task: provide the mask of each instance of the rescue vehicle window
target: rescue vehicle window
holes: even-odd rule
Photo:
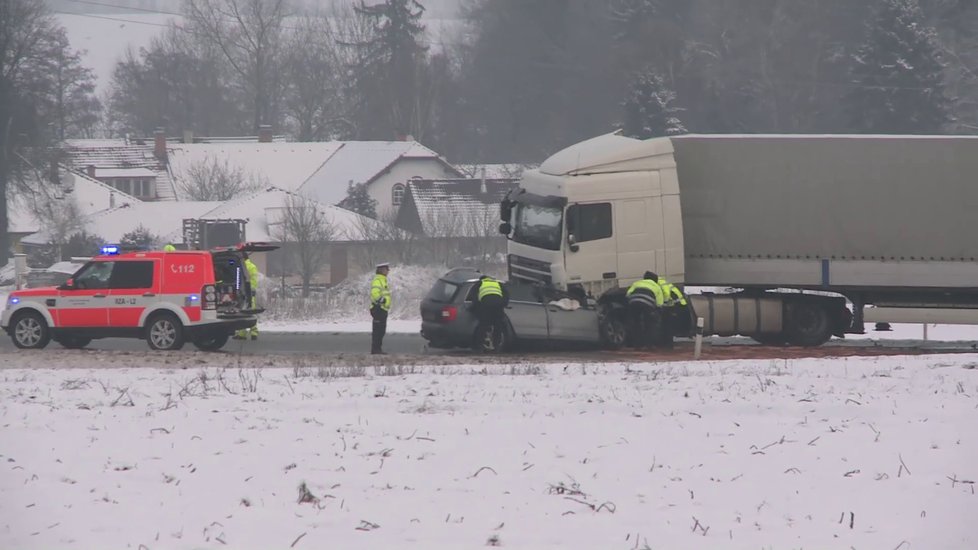
[[[144,289],[153,287],[153,262],[149,261],[124,261],[117,262],[111,276],[110,284],[110,288],[115,289]]]
[[[75,287],[79,289],[105,289],[109,287],[109,282],[115,262],[107,261],[97,261],[89,264],[85,267],[74,277],[75,281]]]

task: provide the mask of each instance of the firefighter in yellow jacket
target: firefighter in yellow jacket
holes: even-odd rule
[[[388,316],[391,306],[391,294],[387,278],[390,268],[389,263],[379,263],[376,267],[375,275],[372,281],[370,293],[370,311],[372,319],[372,331],[371,354],[383,354],[382,345],[386,330]]]
[[[243,255],[244,260],[243,265],[247,272],[251,290],[250,307],[253,309],[257,308],[257,296],[259,284],[259,272],[257,267],[246,252]],[[234,338],[236,339],[245,340],[249,338],[257,341],[259,332],[257,323],[249,329],[242,329],[236,332]]]
[[[673,335],[680,329],[684,319],[684,314],[687,310],[687,301],[682,291],[663,277],[659,276],[657,282],[663,294],[664,303],[662,308],[661,325],[659,333],[660,341],[658,342],[661,347],[668,349],[673,349]],[[684,320],[689,321],[688,315]]]
[[[634,347],[648,347],[660,340],[661,322],[661,311],[664,304],[664,294],[658,283],[658,276],[650,271],[646,271],[642,278],[632,284],[628,289],[626,293],[629,315],[629,322],[628,333]]]

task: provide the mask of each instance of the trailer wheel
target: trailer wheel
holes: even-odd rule
[[[832,329],[827,310],[820,304],[813,302],[803,302],[799,301],[792,304],[790,319],[786,328],[787,341],[792,345],[810,347],[822,345],[830,339],[832,334]]]

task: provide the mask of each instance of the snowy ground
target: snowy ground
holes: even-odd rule
[[[203,370],[193,354],[166,368],[128,368],[138,358],[127,354],[81,354],[74,369],[23,369],[43,354],[9,354],[0,370],[0,548],[471,548],[490,545],[529,549],[821,548],[954,549],[978,548],[978,501],[974,481],[978,479],[978,355],[712,363],[473,366],[322,367]]]

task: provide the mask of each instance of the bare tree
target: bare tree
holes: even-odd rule
[[[379,213],[376,219],[362,216],[358,218],[350,236],[351,240],[357,240],[363,244],[360,248],[361,256],[358,260],[363,264],[370,266],[381,261],[388,261],[404,264],[417,264],[423,261],[420,254],[423,241],[423,237],[396,226],[395,222],[397,215],[397,209],[388,209]]]
[[[250,99],[253,110],[253,128],[256,132],[261,125],[273,122],[275,105],[280,89],[280,63],[282,54],[283,20],[288,14],[286,0],[186,0],[186,13],[196,34],[213,43],[221,52],[237,78],[239,87]]]
[[[17,153],[18,169],[17,185],[8,190],[11,194],[11,204],[16,208],[22,208],[30,213],[47,239],[46,244],[54,250],[54,258],[61,261],[63,249],[69,242],[73,236],[83,231],[86,225],[77,202],[70,188],[61,183],[65,176],[64,171],[59,168],[50,168],[56,165],[56,154],[51,150],[33,150],[34,155],[31,159]]]
[[[328,262],[329,254],[328,246],[337,236],[336,226],[329,218],[323,206],[299,195],[290,195],[284,208],[275,235],[285,246],[285,251],[295,268],[302,282],[302,295],[305,297],[309,295],[311,281]]]
[[[179,186],[181,191],[189,200],[200,201],[226,201],[246,193],[254,192],[268,185],[267,179],[260,175],[254,173],[250,174],[240,167],[231,166],[227,159],[220,160],[215,158],[210,158],[195,162],[188,166],[185,179],[181,179]]]

